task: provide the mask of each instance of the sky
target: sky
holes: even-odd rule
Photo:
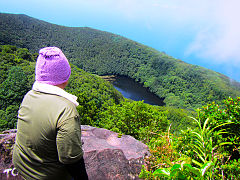
[[[88,27],[117,34],[164,52],[173,57],[184,61],[188,63],[201,66],[221,73],[231,78],[240,82],[240,20],[239,22],[240,13],[239,9],[240,5],[240,0],[143,0],[40,0],[0,0],[0,12],[6,13],[23,14],[55,24],[74,27]]]

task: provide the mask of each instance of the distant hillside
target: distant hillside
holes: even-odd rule
[[[32,53],[37,52],[41,48],[47,46],[56,46],[61,48],[72,63],[76,65],[83,70],[100,75],[113,74],[124,75],[134,79],[139,82],[142,83],[158,96],[163,99],[167,106],[175,106],[183,108],[194,108],[199,107],[213,101],[220,101],[229,96],[240,96],[240,83],[236,82],[221,74],[201,67],[189,64],[148,47],[118,35],[89,28],[66,27],[52,24],[23,15],[19,15],[0,13],[0,44],[9,44],[24,48],[28,48]]]

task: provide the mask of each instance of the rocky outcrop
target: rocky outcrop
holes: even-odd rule
[[[119,134],[105,129],[82,125],[82,137],[85,163],[88,175],[90,180],[124,180],[139,179],[138,176],[144,163],[144,157],[149,154],[147,146],[139,141],[130,136],[126,135],[119,136]],[[0,179],[9,179],[21,179],[21,177],[16,175],[16,171],[13,166],[11,161],[12,153],[12,146],[14,143],[15,138],[16,130],[12,130],[8,131],[5,131],[4,134],[0,134],[0,148],[1,152],[0,157],[1,162],[0,163]]]
[[[4,131],[3,134],[0,134],[0,179],[2,180],[7,179],[11,180],[12,179],[23,179],[19,176],[18,176],[16,171],[12,163],[12,148],[15,141],[16,130],[7,130],[9,131]]]

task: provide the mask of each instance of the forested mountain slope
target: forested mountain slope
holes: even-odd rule
[[[146,128],[151,128],[151,130],[165,130],[171,121],[172,125],[171,131],[176,133],[183,129],[185,129],[191,125],[192,121],[188,116],[194,114],[189,111],[170,107],[154,106],[138,101],[132,101],[124,98],[113,86],[113,85],[96,75],[88,73],[78,68],[74,65],[71,65],[71,74],[68,85],[65,90],[78,97],[79,106],[77,108],[81,118],[81,123],[97,127],[101,127],[121,133],[132,135],[138,139],[140,133],[142,137],[146,137]],[[8,45],[0,45],[0,131],[12,128],[16,128],[17,114],[20,104],[25,94],[30,90],[35,79],[35,62],[36,56],[28,51],[26,48],[16,48],[16,46]]]
[[[0,44],[8,44],[15,45],[22,48],[28,48],[32,53],[36,53],[41,48],[47,46],[56,46],[61,48],[71,62],[83,70],[100,75],[111,74],[125,75],[143,84],[160,97],[165,99],[166,106],[175,106],[183,108],[196,108],[213,101],[220,101],[229,96],[240,96],[240,84],[219,73],[197,66],[189,64],[148,47],[115,34],[84,27],[66,27],[52,24],[23,15],[19,15],[0,13]]]

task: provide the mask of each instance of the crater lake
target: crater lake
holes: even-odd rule
[[[161,106],[165,105],[165,104],[162,99],[157,96],[153,93],[151,92],[141,84],[135,81],[134,80],[124,76],[115,76],[112,81],[111,81],[114,87],[120,92],[121,92],[124,97],[127,98],[131,99],[135,101],[140,101],[144,100],[144,102],[152,105],[156,105]]]

